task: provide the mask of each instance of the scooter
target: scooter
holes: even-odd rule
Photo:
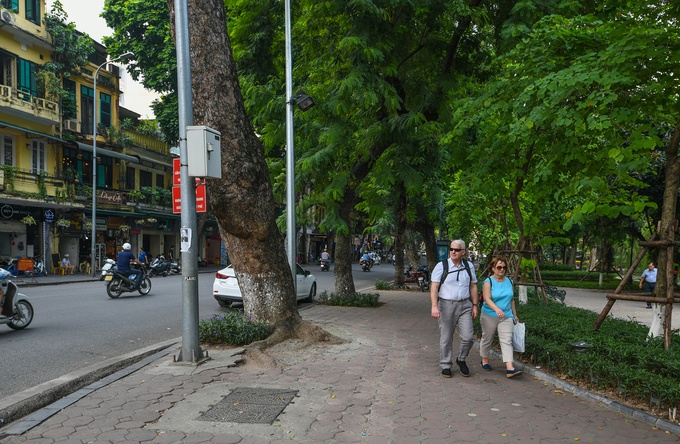
[[[370,260],[368,260],[362,259],[360,262],[363,272],[370,271],[372,264]]]
[[[171,260],[170,262],[169,260],[170,266],[170,273],[173,274],[181,274],[181,266],[178,260]]]
[[[0,289],[3,295],[2,300],[2,314],[0,314],[0,324],[6,324],[11,328],[15,330],[20,330],[26,328],[33,321],[34,311],[32,306],[24,294],[17,293],[18,286],[9,280],[12,274],[2,269],[3,273],[0,273]]]
[[[45,267],[44,262],[43,260],[39,258],[35,258],[34,261],[34,267],[33,271],[25,271],[25,273],[27,277],[38,276],[45,276],[49,275]]]
[[[422,265],[416,269],[413,265],[405,269],[405,276],[404,283],[418,283],[420,290],[424,292],[429,289],[430,281],[430,274],[428,269],[426,265]]]
[[[122,293],[138,291],[141,295],[145,295],[149,293],[151,289],[151,281],[149,278],[145,267],[134,267],[129,276],[126,276],[117,270],[114,271],[112,275],[106,276],[105,280],[108,281],[106,289],[107,289],[107,293],[110,298],[118,298]],[[135,282],[137,273],[141,273],[143,274],[141,282],[138,287]]]
[[[157,255],[152,261],[149,267],[149,271],[148,276],[151,277],[158,275],[164,276],[164,277],[171,273],[171,262],[166,261],[163,255]]]
[[[112,259],[106,257],[105,262],[105,263],[102,268],[99,280],[105,280],[106,277],[112,275],[115,270],[117,270],[117,266],[116,262]]]
[[[331,262],[330,259],[321,259],[320,262],[321,271],[329,271]]]

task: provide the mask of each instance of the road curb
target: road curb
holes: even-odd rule
[[[182,338],[175,338],[163,342],[157,343],[139,350],[115,357],[70,373],[9,396],[0,400],[0,425],[5,426],[75,392],[143,359],[180,342]],[[0,436],[5,435],[0,429]]]

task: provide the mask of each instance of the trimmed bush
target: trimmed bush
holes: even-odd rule
[[[330,293],[324,290],[318,297],[318,303],[326,305],[339,306],[366,307],[377,307],[378,305],[379,294],[371,293],[352,293],[342,294]]]
[[[199,321],[199,338],[200,342],[208,344],[246,345],[267,338],[271,333],[273,329],[265,323],[255,322],[248,318],[241,312],[229,312],[228,314],[222,315],[213,314],[211,318]]]

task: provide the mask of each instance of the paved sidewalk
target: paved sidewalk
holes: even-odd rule
[[[271,369],[251,361],[237,366],[241,349],[226,351],[209,350],[213,360],[201,366],[173,364],[171,355],[155,357],[127,376],[114,377],[108,385],[88,393],[22,435],[5,437],[0,443],[52,442],[255,443],[301,442],[314,443],[494,443],[517,442],[555,443],[566,442],[611,443],[679,443],[679,436],[654,427],[647,416],[639,414],[640,421],[570,393],[564,386],[556,387],[528,374],[508,380],[498,359],[492,359],[493,372],[481,371],[478,351],[474,348],[468,360],[472,373],[468,379],[456,373],[452,379],[441,378],[438,362],[438,329],[430,315],[428,296],[420,292],[381,292],[382,306],[376,309],[316,306],[301,310],[302,317],[347,340],[342,345],[318,345],[307,348],[276,348],[271,352],[282,365]],[[237,389],[273,389],[298,392],[271,425],[233,422],[254,418],[281,398],[275,395],[266,405],[252,405],[245,401],[218,403]],[[232,422],[222,422],[222,417],[230,417]],[[20,421],[0,431],[19,425]]]

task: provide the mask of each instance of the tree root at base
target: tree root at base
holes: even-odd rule
[[[267,352],[275,346],[285,345],[287,341],[291,347],[296,349],[320,345],[338,345],[347,341],[326,331],[315,324],[307,321],[301,321],[295,326],[276,326],[274,331],[270,336],[263,340],[252,343],[246,346],[246,359],[253,361],[256,365],[269,368],[278,366],[278,361]]]

